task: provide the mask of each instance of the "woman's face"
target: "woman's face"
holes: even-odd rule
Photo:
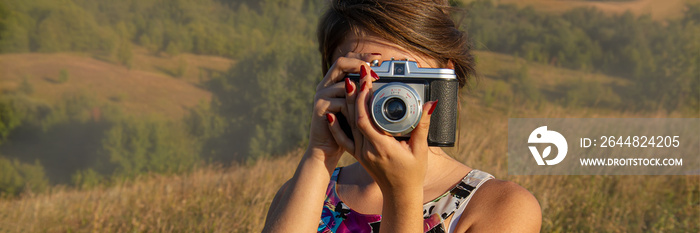
[[[359,36],[351,33],[351,35],[342,42],[333,53],[333,61],[337,60],[339,57],[344,56],[351,52],[355,54],[353,57],[365,60],[368,62],[375,60],[384,61],[393,58],[396,60],[403,60],[408,59],[411,61],[416,61],[419,67],[430,68],[442,68],[436,60],[426,56],[422,56],[404,49],[393,43],[379,37],[368,34],[369,35]],[[377,53],[382,55],[376,55]]]

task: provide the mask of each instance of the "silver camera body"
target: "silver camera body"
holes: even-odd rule
[[[393,60],[381,62],[380,66],[376,66],[377,62],[373,62],[371,69],[381,78],[372,84],[374,91],[370,106],[371,118],[376,126],[400,140],[408,139],[410,134],[420,121],[422,114],[422,106],[427,101],[439,100],[439,104],[432,114],[428,139],[428,145],[433,146],[453,147],[455,142],[458,113],[458,94],[459,82],[453,70],[444,68],[420,68],[415,61]],[[351,74],[347,76],[353,81],[358,82],[360,78],[358,74]]]

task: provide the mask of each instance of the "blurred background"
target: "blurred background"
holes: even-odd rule
[[[322,77],[315,33],[317,21],[326,4],[321,0],[0,0],[0,232],[171,232],[260,232],[271,198],[282,183],[292,175],[306,143],[314,88]],[[507,119],[518,117],[566,118],[696,118],[700,116],[700,0],[463,0],[450,3],[461,9],[453,15],[473,41],[479,77],[470,90],[462,90],[459,146],[452,150],[452,156],[470,166],[493,174],[498,178],[514,181],[534,193],[543,209],[543,232],[700,232],[700,176],[510,176],[507,171]],[[354,162],[346,155],[340,165]]]

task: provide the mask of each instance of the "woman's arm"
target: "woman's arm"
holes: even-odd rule
[[[282,186],[274,198],[267,215],[265,227],[262,232],[312,232],[317,229],[325,196],[325,191],[330,179],[330,175],[325,161],[318,158],[323,156],[316,155],[312,150],[306,152],[302,158],[293,177]]]
[[[358,73],[361,66],[367,64],[356,54],[349,54],[345,57],[341,57],[334,63],[316,89],[309,139],[309,145],[298,166],[293,177],[282,186],[276,195],[268,211],[264,232],[315,232],[318,228],[326,189],[333,171],[337,164],[344,150],[336,142],[329,129],[328,124],[338,120],[329,112],[341,112],[348,115],[345,97],[346,93],[346,87],[342,81],[347,73]]]
[[[382,221],[380,229],[380,233],[395,232],[411,232],[422,233],[424,232],[423,225],[423,190],[422,187],[412,190],[398,190],[397,192],[387,191],[382,191],[383,197]]]

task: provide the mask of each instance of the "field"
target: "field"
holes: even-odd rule
[[[519,0],[497,0],[493,3],[500,4],[515,4],[521,7],[527,6],[531,6],[538,10],[545,12],[560,13],[578,7],[594,7],[607,13],[616,14],[620,14],[629,11],[638,15],[645,14],[649,14],[653,19],[657,20],[672,19],[680,17],[685,9],[685,3],[698,3],[698,0],[614,0],[610,1],[600,0],[527,0],[523,1]],[[464,2],[470,2],[474,0],[467,0]]]
[[[483,79],[480,86],[470,94],[462,94],[460,144],[457,152],[451,151],[455,158],[472,167],[490,172],[500,179],[511,180],[531,191],[539,200],[543,213],[543,232],[699,232],[700,176],[513,176],[507,174],[507,119],[511,117],[690,117],[682,114],[661,112],[633,113],[587,108],[569,108],[548,104],[535,108],[506,103],[495,103],[490,107],[484,106],[482,89],[490,87],[500,70],[526,65],[532,67],[527,71],[539,88],[544,89],[577,77],[584,77],[602,82],[623,82],[615,77],[586,73],[527,62],[512,56],[487,52],[478,52]],[[17,198],[0,200],[0,232],[259,232],[262,228],[267,209],[277,188],[292,175],[302,153],[301,148],[286,155],[272,159],[263,159],[248,165],[235,165],[225,168],[212,165],[182,175],[143,175],[134,180],[125,180],[108,187],[100,186],[84,190],[61,186],[53,187],[41,194],[26,193]],[[151,72],[150,76],[184,85],[181,80]],[[340,164],[352,163],[352,157],[346,155]],[[42,86],[36,84],[37,92],[43,92]],[[33,55],[9,55],[19,57]],[[188,62],[188,67],[196,66]]]
[[[197,85],[206,80],[212,72],[224,72],[232,64],[232,60],[219,57],[185,54],[174,56],[158,56],[150,54],[143,49],[135,49],[134,54],[134,65],[130,68],[77,53],[32,54],[0,54],[0,91],[16,90],[25,79],[34,89],[31,97],[54,104],[66,94],[83,93],[99,102],[113,103],[119,106],[129,115],[155,114],[178,120],[188,109],[202,102],[209,102],[212,94]],[[62,72],[67,73],[65,81],[60,78]]]
[[[173,1],[151,0],[100,1],[80,0],[44,0],[24,1],[0,0],[0,232],[260,232],[271,200],[279,186],[293,174],[307,139],[311,101],[321,70],[315,33],[318,17],[326,0],[273,0],[251,1],[191,0]],[[542,232],[700,232],[700,176],[517,176],[508,174],[508,118],[696,118],[700,116],[699,71],[700,52],[700,4],[700,0],[491,0],[462,0],[472,11],[464,14],[461,26],[473,40],[479,78],[473,90],[460,91],[459,146],[445,150],[466,165],[518,183],[534,194],[543,209]],[[354,163],[352,157],[345,155],[339,165]],[[518,7],[497,7],[510,2]]]

